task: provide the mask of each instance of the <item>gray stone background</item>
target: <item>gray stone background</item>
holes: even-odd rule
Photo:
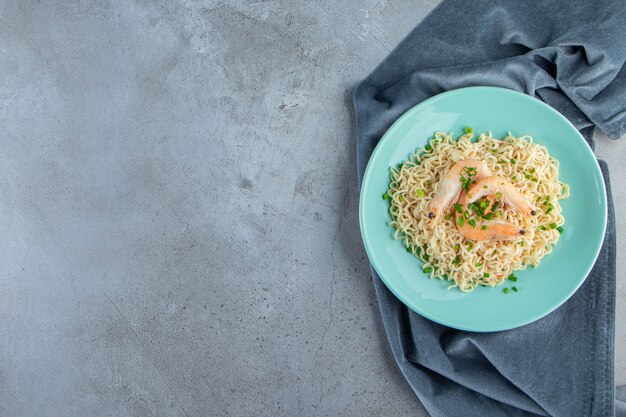
[[[356,1],[319,3],[302,0],[287,2],[47,2],[0,2],[0,197],[0,295],[0,416],[379,416],[426,415],[393,363],[379,317],[357,224],[358,193],[354,155],[355,144],[350,92],[435,5],[437,1]],[[611,167],[619,233],[618,251],[625,254],[626,142],[611,142],[599,135],[597,152]],[[618,257],[616,381],[626,384],[626,285],[624,257]]]

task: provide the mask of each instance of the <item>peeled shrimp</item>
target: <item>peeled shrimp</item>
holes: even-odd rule
[[[441,214],[447,210],[453,202],[457,200],[462,189],[461,176],[469,177],[468,170],[474,171],[473,179],[490,176],[491,172],[485,162],[472,159],[466,159],[458,162],[450,168],[444,177],[439,183],[437,190],[430,205],[429,216],[433,223],[437,222],[441,216]]]
[[[535,215],[536,213],[525,197],[515,188],[515,186],[506,179],[498,176],[488,176],[477,181],[477,183],[470,188],[467,194],[467,204],[474,202],[483,197],[489,195],[494,195],[501,198],[503,202],[515,210],[522,213],[527,216]]]
[[[494,220],[484,220],[476,222],[475,226],[473,226],[466,221],[464,221],[463,225],[459,226],[458,219],[462,214],[457,214],[457,229],[465,238],[476,241],[501,240],[512,240],[520,236],[525,234],[525,229],[506,222]]]
[[[504,203],[509,205],[514,209],[527,215],[534,215],[535,212],[522,194],[518,192],[514,185],[504,178],[497,176],[489,176],[482,178],[478,178],[477,183],[469,189],[467,194],[463,192],[460,197],[459,202],[461,203],[463,212],[467,210],[470,203],[474,202],[483,197],[488,195],[500,197]],[[458,224],[458,218],[463,215],[457,213],[457,228],[462,235],[467,238],[475,241],[496,240],[512,240],[520,236],[525,234],[525,229],[506,222],[494,220],[484,221],[479,221],[473,226],[466,221],[460,226]],[[494,203],[495,199],[488,201],[488,206],[485,210],[485,214],[490,210]]]

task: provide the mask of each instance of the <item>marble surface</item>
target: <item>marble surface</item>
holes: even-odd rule
[[[427,416],[393,362],[382,327],[358,230],[354,131],[350,92],[435,5],[437,1],[356,1],[321,3],[299,0],[290,2],[197,1],[127,2],[3,2],[0,7],[0,124],[3,134],[0,152],[0,230],[2,234],[0,281],[0,416],[296,416]],[[600,135],[596,152],[611,168],[617,217],[618,253],[625,253],[626,141],[612,142]],[[616,382],[626,384],[626,263],[618,257]]]

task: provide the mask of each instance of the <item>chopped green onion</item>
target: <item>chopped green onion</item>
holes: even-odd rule
[[[413,253],[411,247],[407,247],[406,249],[408,251],[406,252]]]
[[[514,174],[512,177],[512,180],[516,180],[516,176]]]
[[[460,204],[454,204],[454,206],[455,210],[459,213],[463,213],[462,205]]]
[[[457,265],[461,263],[461,259],[462,260],[460,255],[457,255],[452,262],[455,265]]]
[[[499,148],[493,148],[491,151],[494,153],[496,153],[498,149]]]
[[[517,282],[518,278],[516,277],[514,273],[512,273],[508,278],[510,281]]]
[[[535,170],[537,169],[533,168],[528,171],[532,174],[533,174],[537,171]]]
[[[536,202],[539,202],[541,200],[541,196],[538,196],[536,200]]]
[[[544,231],[548,229],[544,226],[544,225],[540,225],[538,228],[539,231]]]
[[[488,220],[492,220],[495,216],[493,212],[489,213],[483,216],[484,219]]]
[[[564,232],[564,228],[562,226],[558,226],[556,230],[561,234]]]
[[[514,292],[518,292],[518,290],[516,286],[513,286],[512,289]]]
[[[479,262],[474,265],[478,268],[481,268],[483,265],[483,263]]]
[[[458,243],[454,245],[454,250],[457,251],[460,249],[460,245]]]
[[[472,194],[471,193],[467,193],[467,197],[471,199],[472,198]]]
[[[403,202],[404,201],[404,197],[405,196],[401,195],[398,197],[399,202]]]
[[[464,218],[461,216],[460,216],[457,222],[457,223],[459,226],[463,226],[464,222]]]
[[[548,226],[552,229],[556,229],[558,227],[557,224],[553,222],[554,223],[552,223]]]
[[[488,228],[488,226],[484,225],[482,227],[481,225],[481,230],[487,230]]]
[[[389,198],[389,197],[388,193],[384,193],[382,198],[385,200],[388,200]]]
[[[549,214],[553,209],[554,208],[552,204],[548,204],[548,208],[545,212],[545,214]]]
[[[507,294],[510,292],[508,287],[506,289],[505,287],[503,291],[506,295]]]
[[[472,127],[468,127],[470,126],[466,127],[465,126],[464,132],[468,134],[473,132],[473,131]]]
[[[468,250],[471,250],[473,247],[474,246],[472,242],[468,241],[467,240],[466,244],[468,248]]]
[[[445,220],[450,220],[454,217],[453,216],[452,214],[447,214],[449,215],[444,216]]]
[[[429,144],[425,146],[425,150],[428,152],[432,151],[432,146]]]
[[[510,163],[514,165],[516,162],[516,160],[514,159],[510,159]]]
[[[468,225],[469,223],[474,229],[476,226],[476,221],[473,219],[469,219],[468,221]]]
[[[416,193],[417,197],[420,198],[424,197],[425,193],[426,192],[422,189],[418,189]]]
[[[495,197],[501,199],[502,197],[502,193],[500,192],[496,192],[495,195]]]
[[[532,177],[528,174],[524,174],[525,178],[528,180],[532,179],[530,178]]]
[[[469,211],[466,210],[463,214],[463,216],[466,220],[469,219],[470,215]]]
[[[489,187],[486,185],[484,185],[483,188],[486,189]]]
[[[423,268],[424,273],[429,274],[430,274],[430,273],[432,270],[432,268],[428,267],[424,269]]]
[[[430,186],[431,184],[432,186],[432,180],[428,180],[427,179],[426,184]]]
[[[489,278],[490,276],[490,274],[485,272],[483,275],[484,278]]]

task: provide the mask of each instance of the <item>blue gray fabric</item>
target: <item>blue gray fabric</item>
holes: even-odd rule
[[[586,2],[553,0],[536,2],[500,1],[445,1],[418,26],[355,91],[354,100],[357,123],[357,163],[360,181],[372,151],[384,132],[397,117],[419,102],[444,91],[474,85],[500,86],[538,97],[557,109],[576,125],[593,149],[593,132],[597,126],[613,140],[626,133],[626,4],[623,0]],[[409,310],[391,294],[372,269],[373,279],[384,324],[393,353],[402,372],[420,400],[432,416],[598,416],[626,416],[626,404],[615,400],[614,376],[615,226],[608,171],[605,162],[600,162],[609,195],[609,221],[602,250],[593,270],[583,286],[567,303],[546,317],[532,324],[509,331],[482,334],[455,330],[432,322]],[[622,387],[617,396],[626,395]]]

